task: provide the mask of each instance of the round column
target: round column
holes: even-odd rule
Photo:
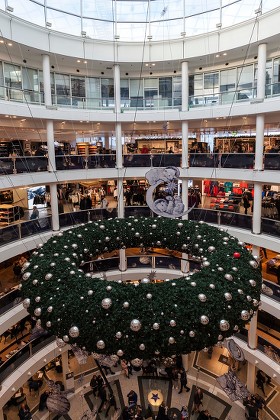
[[[53,121],[51,120],[47,120],[46,123],[47,144],[48,150],[48,171],[51,172],[55,172],[56,170],[55,152],[54,141],[54,134]]]
[[[184,205],[184,211],[187,211],[188,209],[188,179],[182,179],[182,201]],[[182,219],[187,220],[188,220],[188,213],[184,215],[183,214]]]
[[[247,364],[247,380],[246,385],[249,392],[253,394],[255,393],[254,390],[256,377],[255,376],[255,365],[248,361]]]
[[[57,185],[54,183],[53,183],[49,185],[50,189],[51,206],[52,220],[52,229],[53,231],[57,231],[60,229],[59,220],[58,201],[57,189]]]
[[[122,135],[121,124],[120,122],[116,122],[115,126],[116,142],[116,168],[121,168],[123,167],[122,158]]]
[[[257,115],[256,118],[256,132],[255,153],[255,159],[254,170],[263,170],[263,159],[264,139],[264,123],[265,125],[264,115]]]
[[[188,144],[188,122],[186,121],[182,121],[182,127],[181,125],[182,131],[182,158],[181,167],[183,168],[187,168],[189,167]]]
[[[182,106],[181,108],[182,112],[188,111],[189,95],[189,77],[188,62],[183,60],[181,68],[182,76]],[[186,120],[182,120],[182,162],[181,164],[182,168],[188,168],[188,123]]]
[[[267,45],[264,43],[258,46],[258,65],[257,86],[257,98],[259,99],[263,99],[265,98],[265,94],[266,74],[266,67]]]
[[[122,272],[127,270],[127,265],[126,254],[125,249],[121,248],[119,251],[120,264],[119,265],[119,270],[122,271]]]
[[[181,270],[183,274],[184,274],[188,273],[190,269],[190,265],[188,259],[188,254],[184,253],[182,253],[181,264]]]
[[[44,101],[46,106],[52,106],[51,89],[50,68],[50,59],[49,55],[43,53],[42,58],[43,80],[44,86]]]
[[[256,183],[254,183],[254,194],[253,209],[252,228],[252,232],[255,234],[260,234],[261,232],[261,220],[262,200],[262,184]]]
[[[117,189],[118,193],[117,202],[117,208],[118,216],[119,218],[123,218],[125,217],[124,210],[124,203],[123,184],[123,179],[121,178],[120,177],[117,181]]]
[[[116,146],[116,167],[118,168],[122,168],[123,164],[122,163],[122,135],[121,124],[118,120],[118,117],[120,113],[121,108],[120,95],[120,67],[117,63],[114,66],[114,86],[115,104],[115,108],[116,120],[115,124]]]

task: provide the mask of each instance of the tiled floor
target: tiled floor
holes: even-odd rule
[[[194,353],[189,356],[188,385],[192,390],[188,393],[184,391],[179,395],[177,389],[172,390],[172,386],[169,387],[167,380],[159,381],[155,378],[143,379],[141,372],[133,372],[133,375],[128,379],[122,374],[119,368],[114,368],[116,374],[107,377],[111,385],[117,400],[117,406],[122,408],[127,402],[127,394],[132,389],[136,391],[139,397],[138,400],[143,405],[147,397],[147,393],[151,390],[161,391],[169,404],[170,407],[181,409],[183,405],[187,405],[191,411],[194,386],[200,386],[204,391],[203,409],[208,409],[212,416],[215,416],[220,419],[235,420],[244,419],[244,408],[241,401],[235,402],[230,401],[217,383],[216,378],[226,372],[229,366],[219,361],[220,354],[227,355],[227,350],[222,348],[215,348],[211,360],[207,353],[201,352],[198,355]],[[60,418],[67,420],[80,420],[84,412],[99,404],[99,398],[94,398],[90,390],[89,383],[92,375],[92,371],[95,367],[93,359],[90,357],[87,366],[79,366],[74,358],[70,360],[70,369],[74,370],[76,377],[75,386],[76,390],[76,394],[69,397],[71,404],[71,409],[67,416]],[[265,385],[265,391],[267,395],[267,406],[260,414],[260,419],[265,420],[280,419],[280,396],[279,398],[280,387],[272,382],[271,386]],[[33,420],[53,419],[55,416],[49,416],[47,410],[33,414]],[[34,408],[38,402],[38,397],[29,394],[28,390],[25,386],[25,392],[27,395],[27,401],[31,408]],[[6,411],[7,416],[7,420],[16,420],[17,407],[12,407]],[[237,375],[242,382],[246,381],[246,365],[241,365]],[[61,379],[61,375],[52,370],[48,372],[50,377],[57,380]],[[98,416],[100,420],[105,419],[105,410]],[[190,420],[196,420],[197,414],[191,416]],[[109,419],[114,412],[112,408],[109,414]],[[91,370],[91,374],[86,374],[84,370]],[[45,387],[45,383],[39,392],[41,393]],[[255,392],[260,392],[256,387]]]

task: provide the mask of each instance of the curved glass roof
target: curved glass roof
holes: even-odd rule
[[[183,36],[187,37],[204,33],[227,27],[255,17],[259,14],[264,13],[279,6],[279,0],[142,0],[4,0],[0,0],[0,9],[5,10],[9,13],[35,24],[43,26],[53,30],[69,34],[103,40],[139,41],[143,42],[148,39],[155,41],[179,38]]]

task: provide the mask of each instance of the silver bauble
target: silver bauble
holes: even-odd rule
[[[32,281],[33,285],[37,285],[38,281],[39,280],[35,279]]]
[[[51,268],[52,267],[56,266],[56,264],[57,263],[53,262],[51,263],[50,264]]]
[[[40,302],[41,298],[42,297],[38,296],[34,298],[36,299],[35,300],[37,303]]]
[[[76,326],[72,326],[69,330],[69,335],[73,338],[75,338],[79,336],[79,328]]]
[[[67,256],[64,260],[67,262],[70,262],[70,258],[68,257]]]
[[[147,284],[150,283],[150,279],[146,278],[142,278],[144,279],[141,279],[141,283],[143,284]]]
[[[96,344],[97,348],[100,349],[104,349],[105,347],[105,342],[103,340],[99,340]]]
[[[47,309],[47,312],[51,313],[53,311],[53,307],[51,306],[50,305]]]
[[[147,299],[152,299],[152,294],[150,293],[149,292],[146,296]]]
[[[209,252],[211,252],[215,251],[215,247],[213,246],[209,246],[208,249]]]
[[[220,323],[220,329],[221,331],[225,331],[229,330],[230,326],[229,322],[225,320],[221,320]]]
[[[101,305],[103,308],[104,309],[108,309],[110,308],[112,304],[112,300],[109,298],[104,298],[101,303]]]
[[[202,315],[200,318],[200,320],[201,324],[206,325],[209,323],[209,319],[206,315]]]
[[[39,316],[40,316],[42,312],[41,308],[37,307],[36,309],[35,307],[34,314],[34,315],[38,317]]]
[[[233,298],[232,297],[231,293],[227,292],[223,294],[225,295],[224,296],[227,301],[229,301]]]
[[[47,321],[46,324],[47,327],[51,327],[51,322],[49,321]]]
[[[183,223],[179,222],[178,225],[179,228],[182,228],[183,227]]]
[[[51,273],[47,273],[45,276],[45,280],[50,280],[51,279],[53,275]]]
[[[215,289],[215,285],[213,284],[209,284],[209,286],[211,289]]]
[[[125,308],[128,308],[129,306],[129,301],[128,303],[127,301],[123,303],[123,307]]]
[[[59,348],[61,348],[65,346],[65,342],[60,338],[57,337],[56,339],[56,343]]]
[[[252,287],[255,287],[256,285],[256,281],[252,279],[250,279],[249,282]]]
[[[244,293],[242,289],[239,289],[237,290],[239,294],[243,294]]]
[[[238,325],[235,325],[233,329],[234,331],[238,331],[239,328]]]
[[[180,330],[180,334],[183,335],[184,335],[185,331],[184,333],[184,330]]]
[[[201,239],[202,237],[203,236],[199,235],[198,234],[197,239]]]
[[[93,295],[93,290],[89,290],[88,293],[89,296]]]
[[[251,302],[252,301],[252,297],[248,295],[247,294],[247,298],[246,296],[248,302]]]
[[[175,342],[175,341],[174,337],[169,337],[168,341],[170,344],[174,344]]]
[[[238,268],[234,266],[233,268],[232,266],[232,270],[235,272],[239,271],[238,270]]]
[[[218,271],[222,272],[223,270],[224,272],[224,268],[222,267],[218,267]]]
[[[140,367],[142,365],[143,361],[142,359],[136,358],[131,360],[131,364],[135,367]]]
[[[176,321],[175,320],[171,320],[170,322],[170,326],[173,327],[177,326],[176,325]]]
[[[226,280],[231,281],[233,280],[233,278],[231,274],[227,273],[228,274],[224,274],[226,275],[224,276]]]
[[[100,229],[103,230],[105,229],[105,226],[104,225],[100,225]]]
[[[72,246],[75,250],[76,249],[78,248],[78,245],[75,243],[73,243]]]
[[[259,301],[255,299],[253,299],[253,304],[255,307],[259,305]]]
[[[209,267],[210,266],[210,262],[208,261],[203,261],[202,265],[205,267]]]
[[[75,275],[75,271],[73,270],[71,270],[70,273],[70,275]]]
[[[221,341],[223,340],[223,335],[219,334],[218,336],[218,340]]]
[[[191,286],[195,287],[196,286],[196,282],[191,282],[191,284],[190,282]]]
[[[241,313],[241,319],[246,321],[249,320],[250,316],[250,313],[246,310],[242,310]]]
[[[115,334],[116,338],[120,339],[122,337],[122,333],[120,331]]]
[[[117,352],[117,355],[120,357],[122,357],[124,353],[120,348]]]
[[[156,224],[152,224],[151,228],[152,226],[152,229],[156,229],[157,227],[157,225]]]
[[[239,240],[238,245],[243,246],[245,245],[244,242],[240,241]]]
[[[28,279],[31,275],[31,273],[29,272],[27,272],[23,274],[22,279],[24,280],[28,280]]]
[[[223,241],[227,242],[229,239],[229,237],[223,237],[223,239],[222,237]]]
[[[135,235],[135,237],[140,237],[140,233],[138,232],[136,232]]]
[[[23,306],[26,310],[30,305],[30,300],[31,299],[28,298],[24,299],[23,304]]]
[[[69,342],[69,336],[68,335],[64,335],[63,338],[64,343],[65,342]]]
[[[143,351],[145,350],[145,346],[142,342],[139,346],[139,349]]]
[[[158,330],[160,327],[159,323],[154,323],[153,325],[153,329],[156,330]]]
[[[107,286],[106,289],[107,291],[111,291],[112,289],[112,287],[111,286]]]
[[[250,261],[249,262],[249,263],[251,267],[256,269],[257,267],[258,269],[258,265],[259,265],[257,261],[256,260],[252,260]]]
[[[131,330],[136,332],[140,330],[141,328],[141,322],[139,320],[135,319],[133,319],[130,324],[130,328]]]
[[[198,297],[201,302],[205,302],[207,299],[206,295],[201,293],[198,295]]]
[[[89,278],[92,277],[91,273],[87,273],[86,272],[85,277]]]

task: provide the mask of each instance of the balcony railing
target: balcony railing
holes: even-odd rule
[[[189,109],[195,108],[210,107],[220,105],[229,105],[233,103],[248,102],[254,100],[257,96],[257,89],[254,87],[251,88],[241,89],[223,92],[217,92],[212,94],[194,95],[189,95]],[[129,110],[135,110],[139,111],[144,110],[177,109],[181,109],[182,101],[181,97],[171,96],[167,97],[163,97],[156,95],[148,98],[140,97],[121,97],[121,108],[122,112]],[[115,107],[115,99],[112,97],[91,97],[75,96],[59,94],[52,94],[52,106],[82,109],[109,110],[113,111]],[[44,93],[36,90],[28,89],[12,88],[2,85],[0,88],[0,99],[11,101],[33,104],[45,105],[44,100]],[[266,98],[277,96],[280,94],[280,82],[272,84],[266,84],[265,91]]]
[[[189,167],[214,168],[250,169],[254,169],[254,161],[255,157],[254,153],[189,153]],[[94,169],[107,168],[115,168],[116,164],[116,154],[96,154],[94,155],[61,155],[55,157],[56,163],[56,170]],[[0,157],[0,175],[5,175],[21,173],[29,173],[46,171],[53,168],[48,168],[48,161],[47,157],[30,156],[20,156],[16,157]],[[148,168],[152,167],[181,166],[182,154],[131,154],[123,155],[123,167],[144,167]],[[265,170],[280,170],[280,153],[266,153],[263,158],[263,165]]]

